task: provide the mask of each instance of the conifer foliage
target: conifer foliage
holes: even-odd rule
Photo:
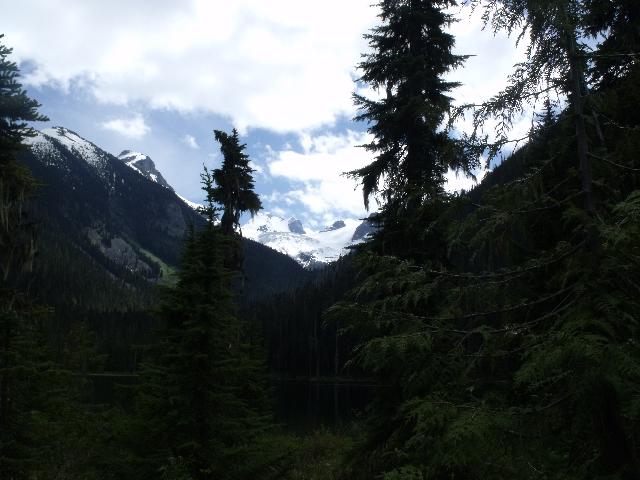
[[[411,199],[416,202],[441,194],[445,174],[449,167],[469,171],[475,163],[462,156],[457,144],[450,138],[448,130],[442,127],[452,99],[448,95],[459,83],[444,80],[444,75],[462,64],[466,57],[452,54],[455,38],[444,30],[454,19],[444,9],[456,5],[454,0],[385,0],[379,3],[381,24],[365,36],[372,50],[359,65],[363,76],[358,80],[377,90],[386,91],[386,97],[375,101],[355,93],[354,99],[361,112],[355,120],[370,122],[369,132],[374,136],[373,142],[362,147],[377,154],[372,164],[348,173],[361,181],[366,206],[371,195],[378,192],[380,181],[384,182],[382,189],[383,200],[391,209],[404,205]]]
[[[636,387],[640,381],[638,274],[637,206],[638,190],[638,113],[624,106],[638,103],[638,62],[625,62],[626,74],[614,69],[615,88],[590,92],[587,57],[598,58],[599,51],[589,53],[583,38],[586,2],[547,0],[488,1],[487,17],[497,27],[532,35],[528,61],[518,66],[507,89],[477,110],[476,126],[492,115],[506,131],[531,98],[545,95],[549,86],[569,98],[569,108],[556,118],[548,101],[541,121],[527,136],[529,143],[497,167],[475,191],[443,199],[439,211],[433,212],[433,202],[409,209],[413,217],[411,245],[402,245],[383,256],[375,243],[359,254],[364,278],[347,299],[329,309],[328,319],[361,336],[351,361],[378,379],[381,386],[368,415],[367,433],[343,478],[428,479],[451,478],[480,479],[525,478],[572,479],[608,478],[637,479],[639,422]],[[482,150],[497,155],[504,144],[499,141],[491,146],[480,141]]]
[[[99,461],[96,454],[100,436],[97,426],[98,415],[90,415],[85,406],[86,383],[72,372],[82,371],[82,364],[87,365],[84,331],[73,340],[70,334],[58,350],[52,348],[49,334],[53,323],[51,310],[37,304],[24,286],[29,283],[36,257],[36,226],[29,214],[32,200],[37,185],[29,170],[16,161],[16,154],[25,149],[24,140],[35,133],[26,122],[45,121],[45,117],[37,113],[38,103],[29,98],[19,82],[19,72],[16,64],[6,58],[12,51],[0,44],[0,478],[15,480],[39,478],[94,478]]]
[[[27,169],[17,163],[15,156],[23,147],[22,142],[34,131],[24,122],[47,120],[36,111],[40,104],[28,97],[18,80],[19,76],[17,65],[7,59],[12,50],[0,44],[0,476],[19,479],[24,466],[16,456],[20,447],[20,437],[26,428],[29,419],[25,417],[28,401],[26,372],[30,371],[35,365],[29,358],[28,344],[34,339],[29,334],[35,314],[34,309],[29,300],[12,286],[17,277],[30,269],[34,255],[34,235],[33,226],[26,214],[26,204],[35,187],[35,182]]]
[[[224,227],[216,225],[217,221],[213,177],[206,170],[202,177],[208,202],[203,209],[208,221],[203,230],[189,231],[176,286],[165,289],[159,315],[164,324],[158,343],[153,346],[154,360],[147,363],[143,373],[144,378],[139,401],[141,435],[150,435],[144,426],[151,425],[151,450],[142,453],[143,460],[140,474],[145,478],[157,478],[158,468],[170,479],[179,474],[184,478],[204,479],[244,478],[238,472],[251,471],[246,457],[249,447],[268,425],[268,406],[262,385],[261,364],[256,358],[254,347],[248,343],[245,326],[237,317],[231,282],[235,273],[227,267],[229,257],[235,255],[234,234],[225,236]],[[236,221],[235,213],[246,204],[228,198],[229,209],[227,218]]]
[[[33,257],[33,244],[32,233],[25,215],[25,202],[34,190],[34,181],[27,169],[16,161],[16,154],[24,148],[23,140],[35,133],[25,122],[43,121],[48,119],[37,112],[39,105],[36,101],[29,98],[19,82],[19,72],[16,64],[7,59],[12,50],[0,44],[0,273],[3,283],[16,271],[29,266]]]
[[[238,132],[234,127],[231,135],[219,130],[214,131],[215,138],[220,144],[223,160],[221,168],[213,170],[212,175],[216,185],[211,192],[213,200],[222,206],[223,210],[221,221],[222,230],[225,235],[231,235],[239,225],[241,213],[248,211],[253,215],[259,211],[262,207],[260,200],[254,191],[254,184],[252,175],[254,171],[249,165],[249,156],[244,152],[246,145],[240,144]]]

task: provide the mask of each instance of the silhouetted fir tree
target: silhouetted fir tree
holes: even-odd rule
[[[241,213],[248,211],[253,215],[259,211],[262,207],[260,200],[254,190],[253,174],[254,170],[249,166],[249,156],[244,152],[246,145],[240,143],[237,130],[234,128],[231,135],[219,130],[214,130],[215,139],[220,143],[220,147],[223,157],[221,168],[212,170],[212,176],[215,183],[212,187],[211,193],[212,199],[222,207],[221,227],[224,235],[231,235],[239,225]]]
[[[12,454],[18,443],[17,437],[26,426],[25,413],[27,400],[24,396],[27,379],[25,374],[30,368],[24,364],[29,355],[23,349],[33,312],[29,300],[13,288],[16,278],[31,268],[35,252],[33,226],[26,214],[26,205],[35,188],[35,182],[27,169],[17,163],[15,156],[23,147],[23,140],[34,133],[25,122],[47,120],[36,111],[40,104],[28,97],[18,80],[19,74],[16,64],[6,59],[12,50],[0,44],[0,349],[0,475],[4,478],[24,478],[28,473]]]
[[[366,207],[370,196],[380,191],[383,204],[382,220],[387,225],[382,234],[403,228],[399,225],[392,227],[391,223],[400,219],[405,210],[414,209],[425,201],[436,199],[443,194],[444,175],[450,167],[469,172],[477,162],[464,156],[457,142],[451,138],[444,122],[452,101],[447,94],[459,84],[444,79],[445,74],[461,65],[466,57],[452,54],[455,38],[444,30],[454,20],[445,10],[457,3],[452,0],[386,0],[379,3],[381,24],[365,36],[372,50],[359,65],[362,75],[359,81],[387,94],[381,100],[372,100],[357,94],[353,97],[361,112],[355,120],[369,122],[368,130],[375,139],[362,147],[376,154],[374,161],[365,167],[349,172],[349,175],[361,181]]]
[[[481,191],[472,209],[465,197],[453,202],[437,220],[446,237],[446,260],[412,262],[370,254],[361,258],[366,278],[348,298],[329,313],[362,339],[351,360],[383,384],[368,415],[367,434],[343,478],[467,478],[471,479],[530,478],[541,472],[550,479],[637,478],[637,442],[640,426],[634,385],[640,380],[640,355],[633,345],[640,334],[637,320],[640,308],[633,286],[638,280],[637,233],[638,183],[628,182],[615,167],[598,171],[597,181],[611,186],[610,206],[602,212],[599,234],[603,240],[597,259],[578,236],[582,214],[580,183],[575,171],[570,182],[562,177],[572,164],[574,151],[567,140],[573,128],[566,118],[504,163],[523,162],[523,171]],[[593,261],[601,265],[594,276]],[[556,153],[552,161],[547,160],[549,151]]]
[[[18,81],[19,75],[16,64],[6,59],[12,50],[0,45],[0,408],[0,477],[13,480],[40,478],[90,478],[93,474],[96,446],[100,438],[94,419],[82,404],[86,399],[86,383],[71,373],[83,371],[75,356],[86,349],[71,338],[66,339],[69,350],[55,350],[51,345],[52,311],[37,305],[24,285],[28,285],[36,253],[35,226],[29,215],[31,198],[35,193],[36,183],[27,168],[16,161],[16,154],[26,148],[22,141],[35,133],[26,122],[43,121],[47,119],[37,113],[38,103],[28,97]]]
[[[234,304],[230,284],[233,273],[226,268],[225,263],[232,252],[231,241],[215,223],[217,214],[211,195],[211,177],[206,170],[202,180],[209,197],[203,211],[208,221],[201,231],[189,231],[176,286],[165,289],[159,315],[165,325],[158,342],[153,348],[155,360],[145,364],[139,406],[142,414],[139,420],[140,433],[148,437],[144,478],[157,478],[158,469],[183,470],[195,479],[226,478],[240,478],[238,472],[251,469],[249,459],[243,457],[257,436],[268,425],[260,374],[246,341],[242,323],[234,314]]]

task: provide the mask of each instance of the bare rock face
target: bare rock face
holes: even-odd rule
[[[326,232],[333,231],[343,228],[347,227],[346,226],[345,222],[342,220],[336,220],[332,225],[325,227],[322,231],[322,232]]]
[[[117,158],[146,178],[159,184],[168,189],[173,190],[172,188],[157,169],[152,159],[148,155],[130,150],[124,150],[119,154]]]
[[[371,214],[368,218],[363,220],[363,221],[356,229],[351,239],[354,242],[364,240],[371,234],[375,233],[375,231],[379,228],[373,223],[372,218],[375,214]]]
[[[306,233],[304,228],[300,220],[294,218],[290,218],[288,222],[288,227],[290,232],[300,234],[304,234]]]

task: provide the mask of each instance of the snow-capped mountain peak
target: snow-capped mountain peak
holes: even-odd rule
[[[372,227],[357,219],[337,220],[325,228],[316,229],[303,225],[302,221],[294,217],[287,218],[265,212],[260,212],[242,226],[242,232],[245,237],[259,242],[291,257],[306,268],[317,268],[336,260],[348,251],[346,247],[363,240]],[[115,192],[120,186],[125,184],[125,179],[114,170],[114,163],[122,163],[140,175],[175,193],[157,169],[149,156],[138,151],[125,150],[115,157],[65,127],[54,127],[40,131],[25,140],[42,163],[59,168],[70,174],[75,165],[81,165],[84,161],[106,184],[109,192]],[[196,211],[200,205],[176,194],[178,198]]]
[[[348,252],[347,247],[363,239],[353,240],[354,234],[363,222],[357,219],[336,220],[331,226],[318,230],[303,226],[301,221],[292,217],[288,219],[266,212],[260,212],[242,226],[243,235],[288,255],[293,258],[306,268],[316,268],[328,264]]]
[[[172,188],[156,168],[154,163],[148,155],[138,152],[130,150],[124,150],[116,157],[128,166],[147,178],[163,186],[164,187],[172,190]]]
[[[145,178],[166,188],[174,193],[172,188],[156,168],[154,163],[148,155],[130,150],[125,150],[116,158],[68,128],[57,126],[34,132],[34,136],[25,138],[25,142],[37,156],[43,164],[56,167],[71,173],[71,168],[65,151],[69,153],[71,157],[80,159],[92,167],[103,180],[108,183],[112,191],[114,187],[114,182],[124,182],[124,179],[116,180],[117,176],[112,167],[114,162],[120,161]],[[183,202],[196,211],[200,205],[176,194]]]
[[[103,151],[87,140],[81,137],[76,133],[64,127],[56,126],[51,128],[43,129],[41,133],[60,142],[63,146],[71,152],[78,154],[91,165],[98,167],[104,163],[104,156]]]

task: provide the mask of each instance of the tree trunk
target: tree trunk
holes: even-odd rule
[[[568,54],[570,65],[571,87],[571,102],[573,107],[575,118],[576,138],[583,197],[585,210],[591,217],[595,213],[592,189],[592,180],[589,157],[588,140],[584,115],[584,103],[583,94],[584,74],[583,69],[577,56],[577,42],[573,31],[568,37]]]

